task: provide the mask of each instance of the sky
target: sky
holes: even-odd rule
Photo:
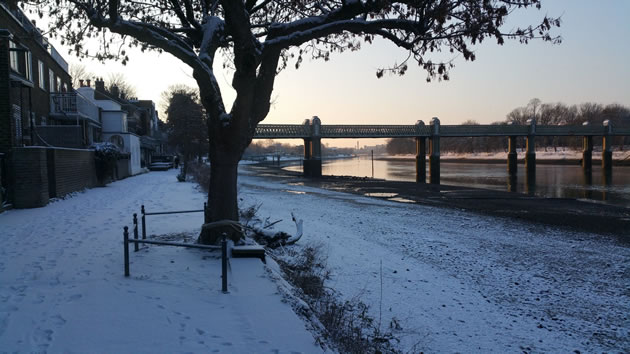
[[[536,97],[545,102],[561,102],[575,105],[583,102],[616,103],[630,106],[630,68],[627,64],[630,57],[630,23],[627,16],[630,12],[630,0],[546,0],[542,10],[530,10],[513,13],[505,29],[537,22],[546,14],[552,17],[562,16],[562,26],[552,32],[564,38],[562,44],[555,45],[537,40],[526,45],[511,40],[501,47],[494,41],[487,41],[475,47],[477,60],[469,62],[457,57],[448,81],[426,83],[426,72],[411,64],[406,76],[388,76],[378,79],[375,74],[377,69],[404,60],[406,53],[383,41],[370,45],[364,44],[360,51],[333,55],[329,62],[305,60],[298,71],[292,65],[278,75],[273,95],[273,105],[264,123],[299,124],[305,119],[316,115],[326,124],[414,124],[418,119],[428,123],[432,117],[438,117],[443,124],[459,124],[469,119],[485,124],[504,120],[507,113]],[[139,98],[160,101],[160,94],[172,84],[196,85],[187,66],[168,54],[144,53],[132,50],[131,62],[124,66],[117,62],[99,63],[86,60],[80,62],[97,76],[107,78],[110,72],[122,72],[137,90]],[[232,75],[220,69],[218,60],[215,70],[228,108],[234,96],[229,84]],[[335,141],[333,145],[356,146],[356,141]],[[53,39],[53,43],[62,54],[68,52]],[[70,64],[78,62],[77,58],[65,55]],[[370,140],[361,140],[361,145],[370,144]]]

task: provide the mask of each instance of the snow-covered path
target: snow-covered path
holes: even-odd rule
[[[283,220],[276,228],[289,232],[293,229],[289,213],[293,212],[304,221],[305,234],[300,243],[320,244],[328,255],[328,266],[333,270],[329,286],[340,291],[347,298],[356,297],[369,304],[374,318],[382,317],[382,327],[386,329],[394,317],[403,329],[397,331],[403,349],[413,352],[515,353],[520,352],[630,352],[630,249],[602,236],[570,232],[499,218],[486,217],[447,209],[439,209],[412,204],[397,203],[306,187],[298,179],[281,182],[241,174],[240,181],[241,206],[261,204],[259,216]]]
[[[197,191],[192,183],[177,183],[176,170],[164,172],[152,172],[113,183],[104,188],[95,188],[37,209],[11,210],[0,215],[0,352],[101,352],[105,353],[142,352],[150,353],[201,352],[249,353],[254,352],[321,352],[303,323],[282,300],[275,283],[271,281],[261,262],[255,259],[231,259],[230,294],[220,293],[220,263],[218,255],[197,250],[166,247],[155,247],[131,254],[131,278],[123,278],[122,227],[132,223],[131,215],[144,203],[148,211],[201,209],[204,201],[204,195]],[[148,218],[148,233],[197,232],[202,222],[202,213],[171,216],[155,216]]]

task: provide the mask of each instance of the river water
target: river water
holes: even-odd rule
[[[627,207],[630,207],[630,166],[614,166],[612,177],[607,182],[603,177],[601,166],[593,162],[592,181],[587,181],[580,165],[555,165],[537,164],[535,184],[526,183],[525,166],[519,163],[516,181],[510,181],[506,163],[501,164],[446,162],[441,162],[441,184],[472,187],[532,194],[544,197],[582,199]],[[370,177],[388,180],[409,181],[415,181],[415,160],[384,160],[376,159],[372,162],[371,157],[361,157],[333,160],[324,160],[322,170],[323,175]],[[286,166],[286,170],[301,171],[301,166]],[[427,169],[427,179],[429,174]]]

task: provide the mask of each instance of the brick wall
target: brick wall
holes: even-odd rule
[[[63,197],[69,193],[88,188],[94,187],[96,182],[94,151],[88,150],[36,147],[28,147],[26,148],[14,148],[12,152],[11,167],[13,179],[13,204],[15,208],[25,208],[40,207],[46,205],[51,197]]]
[[[94,152],[91,150],[65,149],[49,149],[54,151],[54,168],[55,178],[54,187],[56,197],[61,197],[69,193],[87,188],[95,187],[96,183],[96,179],[94,157]]]
[[[46,205],[49,201],[48,178],[47,157],[46,148],[14,148],[12,152],[11,166],[13,181],[13,204],[15,208],[25,208],[40,207]]]

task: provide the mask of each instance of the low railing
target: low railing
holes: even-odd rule
[[[173,211],[151,212],[150,213],[146,212],[144,205],[141,205],[141,210],[142,218],[141,216],[142,228],[142,240],[146,239],[146,216],[159,215],[179,214],[186,213],[191,213],[204,212],[204,223],[208,223],[207,203],[204,203],[203,209],[199,210],[195,210]],[[134,212],[134,223],[136,223],[136,215]]]
[[[146,216],[202,212],[204,212],[204,220],[207,208],[204,202],[204,210],[169,211],[146,213],[143,205],[141,206],[142,218],[142,239],[139,238],[138,223],[137,213],[133,213],[133,239],[130,239],[128,226],[124,226],[123,231],[123,240],[124,248],[123,252],[124,258],[124,277],[130,277],[130,258],[129,249],[130,243],[134,243],[134,252],[139,252],[139,244],[148,244],[162,246],[169,246],[191,248],[209,250],[221,250],[222,254],[222,292],[227,293],[228,291],[227,266],[228,265],[227,244],[226,236],[224,233],[221,246],[193,244],[187,243],[152,240],[146,239]]]

